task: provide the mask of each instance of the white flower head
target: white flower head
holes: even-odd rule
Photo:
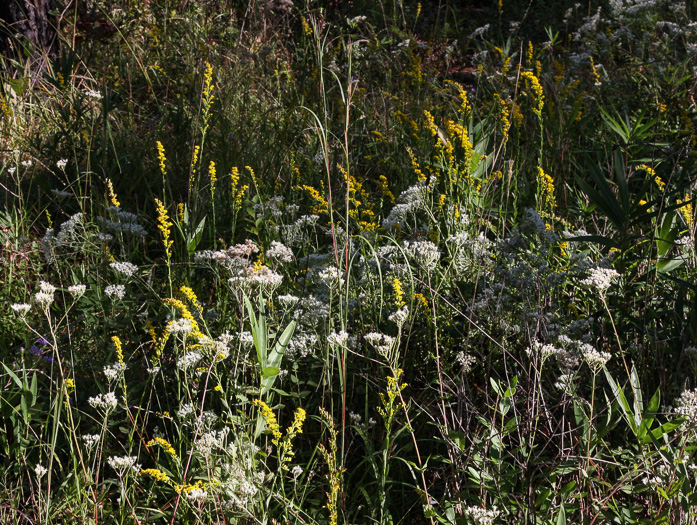
[[[68,287],[68,292],[72,295],[77,299],[81,297],[86,291],[86,285],[80,284],[78,285],[73,285]]]
[[[607,352],[600,352],[588,344],[582,343],[580,346],[580,351],[583,358],[592,370],[596,372],[602,368],[611,358],[611,354]]]
[[[282,263],[289,263],[293,261],[294,255],[291,249],[287,247],[283,244],[276,241],[272,241],[269,250],[266,251],[266,257],[270,259],[275,260]]]
[[[137,272],[138,268],[137,266],[129,262],[112,262],[109,266],[118,274],[127,277],[131,277]]]
[[[99,442],[100,436],[96,434],[87,434],[82,436],[82,441],[85,446],[88,450],[92,450]]]
[[[674,410],[675,413],[686,418],[688,424],[693,425],[697,424],[697,390],[684,390],[677,401],[677,406]]]
[[[141,466],[136,463],[138,457],[134,456],[111,456],[107,461],[110,467],[116,471],[118,476],[122,478],[129,473],[132,472],[136,474],[141,470]]]
[[[201,353],[194,351],[190,351],[192,352],[188,352],[177,361],[177,367],[180,369],[185,371],[195,366],[203,357]]]
[[[54,297],[53,293],[47,293],[42,291],[35,294],[35,302],[44,310],[48,309],[53,302],[54,301]]]
[[[39,464],[37,464],[34,469],[35,474],[38,480],[40,480],[48,471],[43,465]]]
[[[94,408],[102,412],[107,415],[113,411],[116,407],[118,402],[116,396],[114,392],[109,392],[105,394],[99,394],[96,396],[88,398],[88,403]]]
[[[600,292],[601,296],[604,296],[608,288],[609,288],[613,281],[619,278],[619,273],[612,269],[602,268],[596,268],[590,269],[588,277],[580,281],[581,284],[595,289]]]
[[[340,333],[333,332],[329,334],[327,338],[328,342],[332,345],[343,347],[346,346],[349,337],[347,332],[343,331],[338,332]]]
[[[170,322],[167,326],[166,330],[173,334],[180,334],[187,335],[193,331],[193,327],[190,320],[185,318],[180,318]]]
[[[31,309],[31,305],[24,303],[20,303],[22,304],[13,304],[12,303],[11,308],[14,312],[22,317],[26,316],[30,309]]]
[[[67,164],[68,160],[66,159],[61,159],[56,162],[56,165],[59,169],[64,170]]]
[[[404,324],[407,320],[409,315],[409,311],[408,306],[405,305],[400,309],[395,312],[388,317],[389,320],[396,323],[400,330]]]
[[[187,492],[185,496],[187,500],[191,503],[195,505],[200,505],[204,503],[208,495],[207,491],[198,487]]]
[[[104,291],[107,296],[113,300],[122,300],[125,295],[126,289],[124,285],[116,284],[118,285],[110,285],[106,287]]]
[[[104,374],[109,383],[114,382],[121,378],[126,368],[124,364],[120,363],[116,363],[112,365],[108,365],[104,366],[103,371]]]

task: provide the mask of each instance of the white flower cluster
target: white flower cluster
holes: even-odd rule
[[[247,331],[243,331],[238,334],[238,340],[241,345],[245,348],[251,348],[254,344],[254,339],[252,333]]]
[[[113,262],[108,266],[118,274],[122,275],[126,277],[132,277],[137,271],[139,267],[129,262]]]
[[[582,285],[598,290],[603,296],[612,283],[612,281],[619,277],[619,273],[612,269],[602,268],[594,268],[590,270],[587,278],[580,281]]]
[[[110,285],[106,287],[104,291],[107,296],[113,300],[122,300],[125,295],[126,289],[124,285],[116,284],[118,285]]]
[[[693,425],[697,424],[697,390],[684,390],[677,401],[677,407],[673,409],[675,413],[686,418],[688,424]]]
[[[125,233],[135,235],[143,236],[147,235],[147,231],[138,223],[138,215],[120,209],[120,207],[112,206],[107,209],[111,216],[114,220],[107,219],[103,217],[97,217],[97,220],[102,223],[107,230],[113,233]]]
[[[532,347],[529,348],[525,351],[531,356],[538,354],[543,362],[550,357],[556,356],[562,352],[564,352],[561,349],[557,348],[550,344],[544,344],[534,340]]]
[[[409,315],[409,311],[408,306],[404,305],[404,306],[390,315],[388,319],[396,324],[400,330],[408,319]]]
[[[43,284],[47,284],[42,281],[41,291],[37,292],[35,295],[35,302],[44,310],[48,309],[54,300],[54,291],[45,291],[49,288],[44,288]],[[55,291],[55,287],[50,287]]]
[[[179,318],[167,324],[167,330],[172,334],[181,334],[185,335],[191,333],[193,330],[193,328],[190,320],[185,318]]]
[[[294,257],[292,250],[283,244],[276,241],[272,241],[270,248],[266,252],[266,257],[270,259],[275,260],[282,263],[289,263],[293,261]]]
[[[440,252],[436,244],[430,241],[418,241],[414,242],[404,242],[405,251],[422,267],[428,272],[431,272],[435,270],[438,264],[440,257]]]
[[[230,429],[226,428],[224,430],[218,431],[214,431],[203,433],[197,441],[195,447],[198,452],[205,457],[209,457],[213,450],[217,448],[224,448],[225,444],[225,439]]]
[[[397,199],[398,203],[393,207],[388,216],[383,221],[382,226],[388,229],[398,224],[402,225],[405,220],[412,214],[415,214],[418,210],[423,208],[423,204],[427,195],[427,187],[424,183],[420,183],[410,187],[401,193]]]
[[[68,160],[66,159],[61,159],[56,162],[56,165],[59,169],[64,170],[67,165]]]
[[[38,480],[39,479],[40,480],[48,471],[43,465],[39,464],[37,464],[34,469],[35,474]]]
[[[180,357],[177,363],[177,367],[181,370],[185,371],[195,366],[203,357],[201,353],[194,351],[190,351],[192,352],[187,352],[184,356]]]
[[[100,91],[93,90],[89,89],[91,90],[86,90],[84,93],[86,97],[92,98],[96,100],[99,100],[103,98],[103,96]]]
[[[181,409],[177,411],[177,414],[180,419],[185,419],[194,414],[194,407],[191,403],[187,403],[183,405],[182,405]]]
[[[590,345],[584,342],[580,347],[581,354],[584,360],[594,372],[597,371],[604,366],[611,357],[611,354],[607,352],[600,352]]]
[[[365,340],[369,342],[378,352],[380,354],[387,357],[390,355],[396,340],[395,338],[388,335],[375,332],[371,332],[364,336]]]
[[[194,254],[194,261],[199,263],[208,262],[215,263],[229,270],[236,268],[244,268],[249,266],[252,255],[257,254],[259,250],[255,243],[247,238],[244,244],[238,244],[224,250],[220,250],[216,251],[208,250],[201,251]]]
[[[293,223],[283,227],[282,232],[283,237],[286,243],[292,246],[293,245],[302,244],[310,239],[309,231],[315,227],[319,219],[319,215],[304,215],[300,217]]]
[[[568,395],[571,395],[573,391],[573,381],[574,375],[571,373],[564,373],[558,376],[555,387],[563,392]]]
[[[340,346],[342,347],[346,346],[349,337],[347,332],[341,331],[337,333],[333,332],[328,335],[327,339],[330,345]]]
[[[304,358],[311,354],[318,345],[319,341],[316,335],[302,332],[296,332],[289,342],[288,346],[285,353],[286,357],[291,358],[295,358],[299,357]]]
[[[194,488],[196,489],[191,490],[185,494],[186,499],[191,503],[195,505],[200,505],[204,503],[208,495],[207,491],[203,489],[199,488]]]
[[[319,271],[319,277],[321,280],[328,288],[333,289],[340,288],[344,285],[345,281],[341,272],[336,266],[329,266]]]
[[[489,510],[479,506],[470,506],[464,510],[464,514],[467,516],[473,521],[475,525],[493,525],[495,520],[500,514],[495,505]]]
[[[141,470],[141,466],[136,463],[138,457],[134,456],[110,456],[107,461],[110,467],[116,471],[118,476],[121,478],[130,471],[136,474]]]
[[[455,358],[462,367],[463,374],[468,374],[473,368],[477,361],[475,357],[469,354],[467,354],[463,351],[459,351]]]
[[[79,284],[77,285],[72,285],[68,287],[68,292],[74,296],[75,298],[79,298],[80,297],[85,293],[87,288],[86,285]]]
[[[31,308],[31,305],[24,303],[20,303],[22,304],[13,304],[12,303],[11,308],[14,312],[23,317],[28,313]]]
[[[100,439],[100,436],[96,434],[87,434],[82,436],[82,441],[84,445],[88,450],[92,450],[98,443]]]
[[[117,405],[117,400],[116,396],[114,392],[109,392],[105,394],[99,394],[96,396],[88,398],[88,403],[94,408],[101,411],[107,415],[115,409]]]
[[[299,299],[300,298],[292,295],[282,295],[277,297],[277,301],[282,305],[287,308],[291,307],[298,303]]]
[[[112,365],[107,365],[103,367],[103,372],[106,378],[110,383],[116,381],[120,379],[127,367],[122,363],[116,363]]]

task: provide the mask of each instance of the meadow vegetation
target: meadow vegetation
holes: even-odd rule
[[[337,524],[590,524],[697,523],[697,302],[694,195],[697,185],[697,18],[695,1],[639,0],[524,2],[258,0],[254,2],[93,0],[85,3],[58,1],[59,57],[45,57],[19,36],[3,61],[0,83],[0,241],[0,523]]]

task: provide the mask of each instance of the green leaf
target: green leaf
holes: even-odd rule
[[[279,374],[280,370],[279,368],[272,366],[268,366],[262,370],[262,377],[265,378],[269,378],[277,376]]]
[[[22,389],[23,385],[21,379],[4,363],[2,363],[2,365],[10,377],[17,386],[18,388]]]

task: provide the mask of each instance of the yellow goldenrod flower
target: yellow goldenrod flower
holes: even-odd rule
[[[279,441],[282,437],[279,424],[277,423],[276,416],[266,403],[259,399],[254,399],[252,404],[261,408],[262,412],[262,417],[266,423],[267,427],[272,434],[272,443],[278,447]]]
[[[147,476],[152,478],[158,481],[163,482],[169,485],[173,485],[172,479],[160,469],[151,468],[149,469],[144,469],[140,470],[139,475],[142,476]]]
[[[158,157],[160,169],[164,180],[167,174],[166,169],[166,160],[165,151],[164,147],[160,141],[157,141],[156,144],[158,153]]]
[[[404,293],[402,288],[402,284],[400,280],[395,277],[392,282],[395,295],[395,305],[399,308],[403,307],[406,304],[404,300]]]
[[[189,287],[185,286],[181,286],[180,290],[183,295],[195,306],[199,313],[203,313],[203,308],[199,303],[196,295],[194,291]]]
[[[162,438],[157,437],[153,439],[146,444],[148,447],[157,445],[161,447],[174,459],[178,459],[176,452],[173,447],[169,442]]]
[[[166,209],[163,204],[159,199],[155,199],[158,215],[158,229],[162,232],[163,240],[163,244],[168,257],[170,257],[170,249],[173,243],[170,237],[171,228],[173,224],[170,220]]]
[[[117,199],[117,196],[114,190],[113,185],[111,179],[107,178],[106,181],[107,181],[108,191],[110,199],[112,205],[116,207],[120,207],[120,203]]]
[[[315,205],[311,209],[313,213],[317,214],[324,213],[328,213],[329,207],[328,202],[316,189],[311,186],[307,185],[301,185],[300,189],[307,191],[311,198],[315,201]]]
[[[556,207],[554,182],[551,176],[545,173],[542,168],[538,166],[537,171],[538,194],[542,203],[552,208]]]
[[[119,337],[113,335],[111,339],[114,345],[116,352],[117,356],[117,360],[121,365],[125,365],[123,352],[122,348],[122,344]]]
[[[210,187],[211,195],[211,199],[214,199],[215,187],[217,180],[217,178],[215,162],[211,160],[209,166]]]

